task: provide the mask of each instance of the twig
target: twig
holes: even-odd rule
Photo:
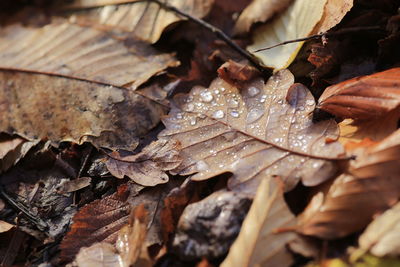
[[[167,10],[169,10],[181,16],[186,18],[207,29],[214,33],[214,34],[251,63],[255,67],[262,73],[266,75],[270,76],[270,72],[267,69],[260,65],[259,61],[247,51],[242,48],[238,45],[226,34],[223,31],[201,19],[192,16],[180,10],[175,7],[168,4],[169,3],[164,3],[158,0],[147,0],[147,1],[156,3],[161,7]]]
[[[280,46],[288,44],[293,43],[311,40],[325,37],[329,37],[347,34],[362,31],[381,30],[381,27],[377,26],[370,26],[366,27],[356,27],[346,28],[339,30],[336,32],[326,32],[314,35],[307,37],[301,38],[285,41],[269,47],[263,48],[253,51],[251,53],[255,53],[271,49]]]
[[[31,214],[31,213],[22,203],[18,203],[11,197],[5,192],[4,188],[0,184],[0,195],[12,206],[16,209],[22,212],[30,221],[36,225],[39,230],[44,231],[48,228],[48,224],[40,218],[37,217]]]

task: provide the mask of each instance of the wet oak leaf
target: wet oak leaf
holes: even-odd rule
[[[148,145],[140,153],[131,156],[121,157],[115,152],[108,157],[106,163],[107,168],[113,176],[121,179],[127,176],[134,181],[134,182],[144,186],[155,186],[155,185],[168,182],[169,178],[165,171],[174,169],[179,165],[181,161],[179,157],[179,146],[178,142],[173,143],[166,140],[159,139],[159,140]]]
[[[119,40],[113,38],[105,32],[89,28],[66,23],[53,23],[38,29],[32,28],[25,28],[19,25],[13,25],[0,30],[0,68],[7,69],[27,70],[40,73],[49,73],[121,87],[135,89],[151,77],[161,72],[168,67],[176,66],[180,63],[172,55],[160,53],[146,43],[130,38]]]
[[[397,202],[400,194],[400,130],[397,131],[377,144],[370,146],[371,142],[366,142],[367,147],[359,147],[352,152],[358,156],[355,160],[351,162],[348,172],[339,176],[330,187],[327,193],[320,192],[315,195],[299,219],[298,233],[315,236],[325,239],[333,239],[340,238],[360,230],[364,228],[372,220],[373,216],[380,213],[389,208]]]
[[[347,118],[351,118],[357,120],[366,120],[375,119],[383,116],[399,107],[400,103],[400,68],[394,68],[385,71],[366,76],[357,77],[328,87],[321,96],[317,107],[338,117]]]
[[[66,9],[88,9],[82,12],[72,15],[71,20],[78,24],[91,25],[103,25],[112,28],[131,32],[139,39],[152,43],[157,42],[164,30],[170,25],[186,19],[170,11],[163,9],[157,4],[150,1],[143,1],[133,0],[129,1],[113,0],[85,0],[81,1],[76,1],[70,5],[63,7]],[[202,18],[208,14],[213,4],[214,0],[169,0],[168,4],[175,7],[184,12],[198,18]],[[92,7],[99,7],[94,9]]]
[[[296,238],[296,234],[292,232],[280,233],[274,232],[279,228],[286,228],[294,226],[296,222],[295,216],[291,212],[285,202],[282,189],[274,179],[264,179],[261,183],[258,189],[252,205],[243,223],[239,235],[231,247],[229,252],[221,267],[238,266],[248,266],[289,267],[294,262],[291,255],[287,250],[285,246]]]
[[[120,148],[130,150],[134,149],[137,145],[139,136],[144,135],[158,123],[163,110],[161,106],[129,90],[90,82],[50,75],[22,72],[7,71],[3,69],[0,73],[0,130],[12,134],[17,134],[31,140],[49,139],[55,145],[62,141],[69,141],[77,143],[88,141],[92,142],[95,146],[116,149]]]
[[[239,89],[219,79],[214,80],[209,88],[194,87],[188,95],[177,97],[168,118],[162,120],[167,128],[160,135],[180,142],[182,149],[180,155],[183,161],[173,172],[182,175],[196,174],[191,178],[195,180],[204,180],[228,171],[233,174],[228,183],[229,188],[247,191],[251,194],[255,194],[256,189],[262,178],[278,175],[284,179],[286,190],[293,188],[300,179],[306,186],[315,185],[330,178],[335,170],[335,163],[329,160],[343,154],[343,147],[337,142],[326,143],[326,139],[335,140],[338,136],[337,124],[333,121],[325,121],[314,124],[310,115],[315,105],[314,99],[308,89],[299,84],[293,85],[294,77],[287,69],[277,72],[265,85],[263,79],[256,79]]]

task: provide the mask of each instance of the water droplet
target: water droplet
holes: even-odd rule
[[[252,86],[248,88],[248,93],[250,97],[253,97],[259,94],[260,90],[257,88],[253,86]]]
[[[264,103],[266,101],[267,95],[262,95],[260,101],[262,103]]]
[[[295,123],[296,122],[296,118],[294,116],[291,120],[291,123]]]
[[[238,118],[240,115],[238,111],[236,110],[232,110],[230,113],[231,116],[235,118]]]
[[[306,105],[310,106],[314,105],[315,102],[313,102],[315,101],[310,99],[306,101]]]
[[[190,103],[186,106],[186,110],[190,112],[194,110],[194,105],[191,103]]]
[[[225,114],[224,113],[222,110],[219,110],[215,111],[212,115],[213,118],[215,119],[219,119],[223,118]]]
[[[305,137],[303,135],[299,135],[297,138],[300,140],[301,140]]]
[[[235,108],[239,106],[239,102],[236,100],[232,98],[231,98],[227,100],[228,106],[232,108]]]
[[[218,95],[220,92],[217,88],[216,90],[215,88],[214,93]]]
[[[181,113],[177,113],[176,116],[177,119],[182,119],[183,118],[183,114]]]
[[[317,162],[316,162],[314,163],[313,163],[312,167],[315,168],[319,167],[321,165]]]
[[[192,117],[190,120],[190,125],[194,126],[194,124],[195,126],[197,122],[197,118],[196,117]]]
[[[208,170],[209,166],[208,165],[205,161],[201,160],[196,163],[196,167],[198,171],[204,171]]]
[[[223,92],[226,90],[225,87],[221,87],[220,90]]]
[[[279,104],[283,104],[284,103],[283,99],[281,99],[276,102]]]
[[[255,122],[262,117],[264,113],[263,110],[259,109],[253,109],[247,114],[246,121],[248,123],[253,123]]]
[[[297,110],[304,111],[304,107],[302,106],[301,106],[297,108],[299,109]]]
[[[202,101],[207,103],[212,101],[213,100],[213,96],[211,92],[207,91],[202,91],[200,94],[200,96]]]

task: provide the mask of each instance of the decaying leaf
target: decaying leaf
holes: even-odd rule
[[[385,71],[376,73],[372,75],[359,77],[345,81],[327,88],[321,96],[318,103],[318,108],[342,118],[351,118],[359,120],[368,120],[380,117],[399,107],[400,103],[400,68],[394,68]]]
[[[15,226],[11,224],[4,221],[0,220],[0,233],[6,232],[13,228]]]
[[[22,158],[23,158],[30,149],[38,143],[36,142],[29,142],[22,138],[15,136],[9,136],[4,134],[0,134],[0,173],[5,171],[18,162]]]
[[[175,14],[175,13],[162,8],[157,4],[150,1],[143,1],[133,0],[129,1],[111,0],[79,0],[65,7],[67,9],[77,9],[92,8],[83,13],[81,12],[73,16],[71,19],[79,24],[99,24],[131,32],[140,39],[154,44],[160,37],[166,27],[178,21],[184,20],[184,18]],[[168,4],[175,7],[184,12],[198,18],[204,17],[211,9],[214,0],[169,0]],[[100,7],[96,9],[91,9],[94,7]],[[125,5],[119,5],[125,3]]]
[[[135,89],[151,77],[169,67],[179,65],[172,55],[159,53],[147,44],[131,38],[123,40],[118,40],[101,31],[66,23],[59,24],[55,23],[36,29],[23,27],[19,25],[13,25],[0,30],[0,69],[24,70],[37,73],[52,74],[115,86]]]
[[[153,186],[159,184],[168,182],[169,178],[165,172],[174,169],[179,165],[181,161],[179,157],[179,146],[178,142],[173,143],[166,140],[159,139],[157,142],[153,142],[147,146],[138,154],[132,156],[120,157],[117,153],[113,153],[106,161],[106,166],[112,175],[118,178],[122,178],[126,175],[134,181],[134,182],[144,186]]]
[[[253,44],[247,47],[250,52],[275,45],[285,41],[306,37],[310,35],[316,25],[320,20],[324,12],[324,7],[328,0],[296,0],[282,13],[269,23],[260,27],[253,32]],[[292,62],[302,46],[303,42],[297,42],[254,53],[262,62],[266,66],[276,69],[282,69],[286,67]]]
[[[236,23],[234,30],[235,34],[240,34],[247,33],[252,25],[253,24],[259,22],[264,22],[283,11],[293,0],[254,0],[250,5],[246,7],[240,15]]]
[[[313,33],[317,34],[325,32],[337,25],[343,18],[346,14],[353,6],[353,0],[328,0],[325,6],[323,15],[321,19],[315,27],[313,31]]]
[[[181,154],[183,161],[173,172],[183,175],[196,173],[191,179],[196,180],[204,180],[225,172],[234,173],[229,182],[228,187],[254,194],[259,183],[264,177],[280,176],[284,181],[287,190],[293,188],[301,178],[305,185],[315,185],[330,178],[334,174],[335,164],[331,161],[325,159],[337,157],[343,153],[343,147],[337,142],[331,140],[336,140],[338,133],[337,124],[333,121],[326,121],[315,124],[311,121],[310,115],[315,105],[312,95],[305,87],[299,84],[293,85],[293,76],[287,69],[277,72],[265,85],[262,79],[256,79],[239,89],[225,82],[221,79],[217,79],[207,88],[195,87],[187,96],[176,97],[176,102],[169,115],[164,121],[167,129],[159,135],[179,141],[182,147]],[[327,137],[331,142],[326,142]]]
[[[93,245],[89,247],[85,247],[80,250],[76,257],[75,262],[78,267],[96,267],[100,266],[105,267],[125,267],[121,261],[120,255],[118,255],[114,246],[108,243],[104,242],[100,242]]]
[[[244,221],[238,237],[231,247],[228,255],[221,265],[222,267],[237,266],[258,266],[279,267],[290,266],[293,262],[292,256],[285,247],[288,243],[296,238],[296,234],[292,232],[282,233],[273,233],[278,228],[283,228],[295,226],[295,218],[287,206],[283,197],[283,191],[273,179],[264,179],[261,183],[258,189],[251,208]]]
[[[354,151],[357,156],[356,160],[351,162],[348,173],[340,175],[333,183],[326,194],[320,192],[314,196],[312,200],[300,218],[300,224],[298,227],[298,231],[303,234],[315,236],[326,239],[333,239],[342,237],[362,229],[372,220],[373,216],[387,209],[397,202],[400,192],[400,129],[375,145],[359,148]]]
[[[364,250],[369,251],[374,255],[379,257],[388,256],[398,256],[400,253],[400,228],[400,202],[390,209],[386,211],[378,217],[368,226],[364,232],[360,237],[359,242],[360,248]]]

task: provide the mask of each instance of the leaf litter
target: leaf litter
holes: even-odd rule
[[[0,50],[0,128],[2,133],[0,141],[1,186],[0,219],[7,226],[0,236],[0,259],[4,266],[31,264],[89,266],[101,264],[107,266],[212,266],[237,264],[241,266],[303,266],[311,260],[318,266],[361,264],[396,264],[397,259],[386,261],[386,255],[396,255],[395,221],[390,210],[379,216],[398,202],[398,116],[396,71],[398,67],[398,5],[392,0],[379,2],[326,0],[317,2],[318,8],[300,0],[274,5],[274,1],[242,0],[234,3],[224,0],[168,1],[171,5],[188,14],[187,20],[155,3],[148,1],[83,0],[50,6],[45,3],[1,3]],[[243,60],[241,56],[201,28],[205,21],[214,24],[230,36],[240,32],[233,41],[242,47],[265,34],[265,29],[274,28],[281,38],[267,37],[271,44],[260,43],[260,48],[326,31],[328,35],[308,42],[297,57],[302,42],[277,47],[264,53],[277,58],[275,63],[269,58],[262,59],[264,64],[276,68],[270,79]],[[378,217],[359,239],[359,248],[352,252],[350,246],[366,226]],[[322,110],[332,112],[336,120],[317,115]],[[202,17],[199,24],[193,25],[193,20]],[[293,59],[296,65],[285,70]],[[166,130],[159,122],[162,117]]]

